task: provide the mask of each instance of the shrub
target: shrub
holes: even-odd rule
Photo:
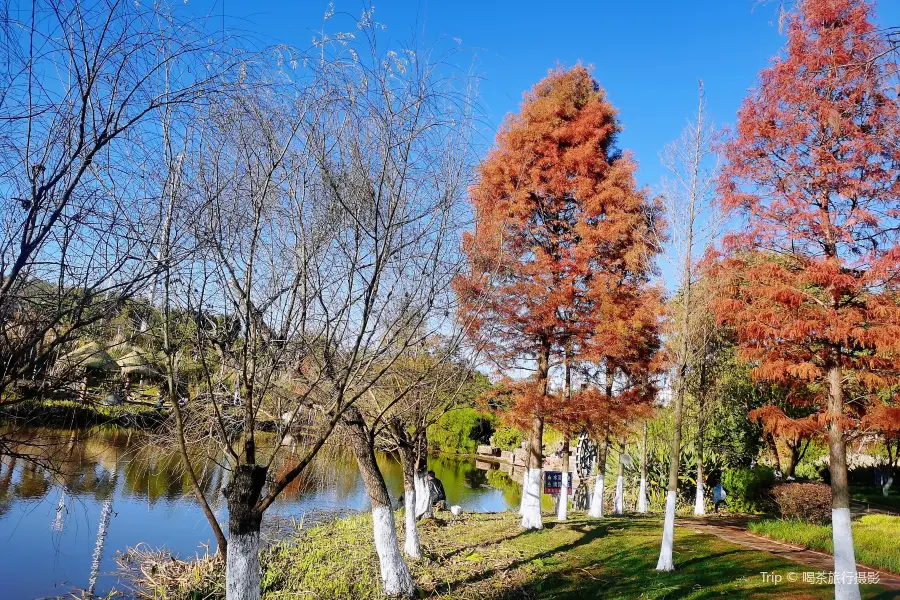
[[[518,429],[513,427],[504,426],[499,428],[495,431],[491,440],[492,445],[503,450],[513,450],[520,447],[525,435]]]
[[[817,523],[826,523],[831,521],[831,488],[827,484],[819,483],[783,483],[773,486],[768,492],[777,510],[779,516],[784,519],[797,519]]]
[[[774,481],[774,473],[772,469],[758,464],[754,469],[727,469],[723,475],[723,486],[727,493],[727,502],[730,508],[739,512],[759,512],[764,506],[766,500],[764,492]]]
[[[429,444],[434,448],[442,452],[468,454],[475,453],[477,445],[487,443],[493,430],[493,422],[491,416],[470,408],[466,408],[450,411],[443,415],[428,431]]]
[[[825,477],[824,472],[827,471],[827,465],[823,464],[818,464],[811,461],[802,461],[797,466],[795,470],[795,476],[799,479],[804,479],[821,482],[825,481]]]

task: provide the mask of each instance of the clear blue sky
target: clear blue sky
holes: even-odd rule
[[[580,2],[553,0],[375,0],[375,19],[387,25],[386,34],[402,43],[415,37],[426,40],[459,38],[465,51],[474,57],[477,72],[482,78],[480,89],[487,130],[481,140],[486,149],[504,115],[518,109],[523,94],[557,62],[572,65],[579,61],[594,66],[594,75],[619,110],[624,129],[619,146],[632,151],[639,162],[639,183],[656,187],[662,172],[658,154],[667,143],[677,137],[697,105],[697,78],[704,79],[709,111],[718,125],[732,124],[741,101],[755,84],[758,72],[782,49],[786,38],[778,32],[778,0],[757,6],[757,0],[598,0]],[[306,48],[322,22],[327,0],[225,0],[226,28],[238,27],[261,34],[264,41],[278,41]],[[900,0],[880,0],[876,13],[880,25],[900,25]],[[191,0],[192,9],[220,13],[223,0]],[[360,0],[334,0],[336,10],[357,14],[363,9]]]
[[[777,0],[754,8],[755,0],[597,0],[582,2],[543,0],[375,0],[375,18],[388,26],[386,33],[401,41],[410,39],[414,32],[427,38],[460,38],[466,51],[475,56],[477,69],[483,80],[480,88],[487,126],[496,127],[506,113],[517,110],[523,94],[558,61],[570,65],[578,61],[595,66],[595,76],[619,111],[625,128],[619,145],[634,152],[640,164],[639,181],[654,186],[661,174],[658,153],[666,143],[678,136],[687,116],[695,109],[698,77],[705,81],[710,112],[718,124],[732,124],[738,107],[759,72],[782,47],[785,38],[777,30]],[[319,28],[328,2],[315,0],[225,0],[226,27],[243,27],[273,40],[307,47],[315,30]],[[900,1],[882,0],[877,6],[877,17],[883,25],[900,25]],[[335,0],[335,9],[357,14],[363,5],[357,0]],[[195,8],[212,6],[215,0],[190,0]]]

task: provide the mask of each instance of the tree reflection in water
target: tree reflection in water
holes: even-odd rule
[[[0,539],[16,552],[0,563],[0,580],[4,581],[4,597],[55,597],[75,587],[103,594],[116,582],[107,575],[115,570],[115,553],[142,542],[151,548],[165,547],[181,557],[215,550],[213,535],[191,491],[190,482],[175,448],[155,443],[150,434],[122,429],[59,430],[35,429],[14,431],[16,442],[2,450],[7,454],[0,457]],[[339,446],[327,446],[279,498],[268,517],[270,528],[281,523],[331,517],[336,513],[368,509],[368,500],[352,454]],[[467,511],[500,511],[518,505],[519,485],[498,472],[476,469],[474,460],[450,457],[429,457],[428,465],[443,482],[450,504],[459,504]],[[191,448],[201,485],[220,517],[226,511],[220,491],[230,475],[211,448],[198,445]],[[393,499],[402,492],[402,466],[392,457],[381,453],[377,458]],[[273,465],[273,473],[290,468],[302,453],[302,447],[284,453],[282,463]],[[0,428],[0,434],[9,439],[11,433]]]

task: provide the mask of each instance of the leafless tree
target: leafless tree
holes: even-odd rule
[[[682,421],[686,378],[692,355],[692,314],[705,309],[693,293],[693,285],[697,278],[697,260],[716,239],[721,226],[714,205],[715,182],[720,160],[714,148],[716,131],[706,115],[703,83],[700,82],[698,110],[695,119],[689,122],[680,139],[667,147],[660,158],[671,176],[663,181],[662,197],[670,229],[670,240],[665,247],[668,258],[678,273],[677,292],[672,299],[678,322],[672,329],[669,342],[675,341],[672,353],[675,364],[673,383],[674,420],[663,538],[657,570],[670,571],[674,569],[672,555],[674,540],[674,523],[682,429]]]
[[[405,520],[405,536],[404,553],[411,559],[421,558],[421,548],[416,519],[431,515],[433,501],[427,476],[428,430],[446,414],[470,403],[479,390],[479,377],[474,369],[472,354],[464,359],[459,349],[459,338],[442,337],[416,348],[411,348],[406,355],[398,360],[395,367],[359,405],[373,447],[399,455],[403,473]]]
[[[55,357],[141,292],[159,267],[147,250],[146,240],[156,238],[160,219],[145,203],[144,193],[156,175],[146,167],[159,148],[159,130],[150,117],[159,110],[178,112],[203,103],[214,95],[227,65],[210,62],[211,45],[200,23],[181,19],[165,4],[104,0],[74,3],[40,0],[27,5],[6,3],[0,16],[0,157],[0,203],[0,404],[7,406],[26,397],[17,383],[50,378],[49,366]],[[71,369],[63,369],[53,387],[63,385]]]
[[[216,440],[231,476],[223,491],[228,508],[226,586],[229,600],[259,597],[259,534],[263,515],[281,493],[304,471],[339,426],[356,456],[372,502],[375,540],[386,593],[410,596],[415,587],[398,547],[390,499],[374,460],[372,434],[384,420],[368,421],[359,410],[360,401],[378,386],[404,356],[438,334],[449,335],[454,317],[450,285],[460,266],[458,231],[466,214],[460,209],[468,163],[472,97],[465,78],[452,73],[446,62],[413,50],[380,50],[374,36],[379,27],[367,9],[351,32],[323,35],[309,51],[273,48],[274,65],[242,69],[233,80],[235,93],[224,96],[203,115],[198,144],[188,178],[181,177],[170,227],[181,232],[179,244],[164,243],[161,294],[166,313],[162,335],[177,440],[189,473],[194,469],[187,449],[203,436]],[[187,354],[200,364],[199,385],[181,385],[179,363]],[[224,552],[224,534],[201,488],[194,486]],[[176,313],[190,315],[191,327],[179,328]]]

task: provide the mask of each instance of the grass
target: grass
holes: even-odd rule
[[[851,487],[851,497],[855,500],[867,502],[887,508],[895,509],[900,513],[900,489],[893,487],[889,490],[889,496],[884,496],[880,487]]]
[[[852,523],[854,542],[857,562],[896,573],[900,573],[900,548],[897,544],[897,540],[900,535],[900,517],[883,515],[865,515]],[[751,531],[771,538],[803,545],[816,550],[833,553],[831,525],[818,525],[796,520],[780,520],[770,519],[750,523],[749,527]]]
[[[523,532],[518,526],[518,518],[514,513],[470,514],[454,517],[441,513],[447,518],[423,522],[420,532],[427,557],[410,565],[420,588],[420,597],[446,600],[483,598],[500,600],[604,598],[608,599],[733,598],[823,599],[833,597],[833,587],[784,581],[778,584],[763,580],[762,572],[783,574],[804,571],[803,567],[777,557],[730,544],[718,538],[679,528],[676,532],[676,571],[668,573],[655,572],[661,533],[660,518],[637,516],[597,519],[578,517],[563,525],[548,521],[542,531]],[[263,556],[263,595],[264,599],[381,600],[377,562],[371,540],[371,519],[366,513],[303,531],[270,548]],[[161,599],[221,597],[222,577],[218,575],[218,585],[187,593],[182,585],[176,593],[149,589],[145,597]],[[863,587],[863,598],[893,598],[892,594],[872,585]],[[177,561],[163,561],[162,568]]]
[[[147,402],[140,403],[128,402],[114,406],[105,405],[99,402],[85,402],[74,400],[48,399],[42,400],[30,399],[5,406],[0,407],[0,420],[18,421],[28,425],[37,426],[82,427],[107,424],[138,428],[153,427],[161,421],[162,414],[151,404]]]

